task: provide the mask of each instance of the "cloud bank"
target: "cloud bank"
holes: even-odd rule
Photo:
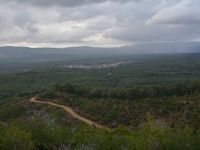
[[[184,0],[174,5],[166,7],[157,12],[148,22],[151,24],[151,23],[166,24],[199,24],[200,22],[200,1],[196,0]]]
[[[69,7],[71,7],[83,5],[88,5],[97,3],[110,2],[120,2],[122,3],[127,2],[132,0],[130,0],[12,0],[10,1],[14,1],[18,3],[34,5],[45,7],[48,7],[54,5]],[[136,2],[140,0],[133,0],[134,1]]]
[[[29,46],[41,47],[39,46],[55,47],[76,46],[80,45],[97,46],[115,46],[130,45],[135,43],[158,42],[176,42],[199,41],[200,37],[200,1],[196,0],[41,0],[0,0],[0,46],[8,45]]]

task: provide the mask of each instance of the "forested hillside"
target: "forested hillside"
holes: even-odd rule
[[[200,147],[200,103],[199,99],[200,93],[200,54],[195,54],[140,55],[107,56],[105,57],[101,56],[94,58],[89,57],[85,58],[75,58],[63,61],[31,62],[24,63],[20,62],[0,62],[0,149],[5,150],[48,150],[71,149],[84,150],[88,149],[95,150],[122,150],[126,149],[131,150],[162,149],[187,150],[198,150]],[[47,102],[52,102],[56,104],[66,106],[72,109],[78,114],[83,117],[103,125],[109,129],[100,129],[93,126],[89,126],[71,115],[60,108],[38,103],[34,103],[29,100],[35,96],[42,101]],[[117,62],[131,62],[126,64],[122,64],[116,67],[95,69],[62,68],[63,65],[84,64],[108,64]]]

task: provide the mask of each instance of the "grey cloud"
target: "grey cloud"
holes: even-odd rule
[[[113,27],[113,25],[114,27],[116,22],[115,18],[111,17],[101,16],[91,19],[90,18],[87,22],[88,25],[87,26],[88,29],[100,31],[108,29]]]
[[[166,42],[193,41],[194,39],[198,39],[199,36],[200,38],[200,29],[198,24],[194,24],[185,26],[179,25],[181,26],[174,25],[176,26],[170,25],[172,26],[154,25],[147,25],[146,26],[145,21],[140,21],[138,22],[134,22],[134,24],[130,24],[132,23],[130,22],[121,26],[116,27],[106,31],[103,36],[114,39],[127,41],[132,42]]]
[[[10,0],[12,1],[21,2],[19,3],[27,4],[31,4],[44,7],[48,6],[57,5],[61,6],[72,7],[76,6],[85,5],[98,3],[109,2],[107,1],[112,2],[118,2],[122,3],[130,1],[134,1],[137,2],[141,0]],[[7,0],[3,0],[5,1]]]
[[[101,45],[105,44],[116,45],[131,44],[135,42],[150,42],[189,41],[194,41],[200,39],[199,17],[200,3],[198,0],[140,0],[125,0],[130,2],[125,4],[123,0],[113,0],[107,3],[101,3],[109,0],[56,0],[9,0],[0,0],[1,3],[0,8],[0,43],[26,43],[26,45],[32,44],[40,46],[41,45],[55,45],[55,46],[71,44],[78,45],[88,45],[92,44]],[[66,7],[59,7],[61,6],[68,6]],[[60,5],[55,7],[54,5]]]
[[[147,21],[148,24],[193,24],[200,23],[200,1],[198,0],[184,0],[179,2],[174,4],[174,5],[163,8],[158,11],[152,18]]]

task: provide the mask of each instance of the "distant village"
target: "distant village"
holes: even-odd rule
[[[75,69],[101,69],[112,68],[117,67],[122,64],[132,63],[130,62],[115,62],[117,63],[107,64],[92,64],[88,65],[80,64],[73,64],[61,66],[62,68]]]

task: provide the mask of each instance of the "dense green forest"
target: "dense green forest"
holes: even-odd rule
[[[200,54],[163,54],[161,55],[133,55],[88,57],[89,58],[78,57],[64,60],[36,62],[27,61],[25,62],[5,61],[0,63],[0,150],[59,150],[63,149],[92,150],[144,150],[148,149],[173,150],[200,150],[200,84]],[[109,127],[109,131],[101,129],[89,127],[58,108],[51,107],[43,105],[30,103],[29,99],[37,95],[41,99],[50,101],[68,106],[74,109],[79,114]],[[101,69],[75,69],[63,68],[62,65],[75,64],[97,64],[112,63],[114,62],[131,62],[117,67]]]
[[[178,122],[184,126],[189,125],[198,130],[200,126],[199,98],[200,90],[200,84],[194,83],[194,84],[185,86],[181,84],[167,87],[154,87],[130,89],[123,88],[104,89],[95,89],[87,90],[86,88],[74,86],[70,84],[65,84],[62,86],[55,85],[51,90],[47,91],[41,92],[40,97],[46,99],[57,100],[56,102],[60,103],[61,100],[65,105],[69,105],[73,107],[78,110],[82,110],[83,112],[87,112],[88,117],[93,117],[92,120],[96,119],[102,123],[110,125],[115,124],[136,127],[142,123],[145,119],[147,113],[150,113],[159,119],[163,121],[166,119],[166,123],[170,123],[167,125],[174,126]]]

